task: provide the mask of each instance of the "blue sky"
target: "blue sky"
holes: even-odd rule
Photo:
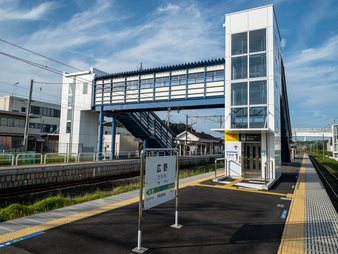
[[[8,54],[41,64],[65,72],[74,72],[75,70],[8,44],[2,41],[7,41],[82,70],[87,70],[92,66],[109,73],[133,70],[142,62],[144,68],[149,68],[224,57],[224,30],[222,26],[225,20],[224,14],[270,4],[274,4],[283,44],[283,58],[286,69],[286,76],[292,127],[325,127],[338,116],[338,0],[236,0],[214,1],[199,0],[193,1],[132,0],[118,1],[99,0],[95,1],[77,0],[43,1],[37,0],[0,0],[0,96],[12,94],[15,90],[14,84],[18,81],[16,96],[28,97],[29,80],[52,83],[60,83],[63,77],[3,55]],[[59,84],[35,84],[33,98],[46,101],[60,103],[61,92]],[[185,122],[185,114],[192,116],[217,115],[224,114],[222,109],[211,111],[207,110],[172,112],[171,120],[175,122]],[[194,129],[209,132],[209,128],[218,128],[220,124],[195,124]],[[164,117],[166,113],[162,112],[159,117]]]

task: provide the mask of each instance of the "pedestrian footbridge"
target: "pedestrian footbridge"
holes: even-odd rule
[[[212,60],[148,69],[106,75],[96,76],[94,82],[94,90],[93,109],[100,112],[100,121],[102,122],[105,115],[113,118],[113,123],[117,119],[136,137],[145,141],[148,147],[172,147],[175,136],[170,130],[156,115],[153,111],[166,110],[196,109],[211,108],[220,108],[224,107],[225,90],[224,79],[225,59]]]

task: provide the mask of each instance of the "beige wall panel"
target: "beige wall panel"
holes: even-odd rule
[[[206,92],[223,92],[224,91],[224,87],[210,87],[212,88],[208,88],[207,87]]]
[[[185,94],[179,95],[173,95],[172,93],[171,98],[172,99],[185,98]]]
[[[149,79],[153,78],[153,74],[149,74],[145,75],[141,75],[141,79]]]
[[[191,89],[200,88],[204,88],[204,83],[199,83],[197,84],[189,84],[188,87],[189,92]]]
[[[123,82],[124,80],[124,78],[114,78],[113,81],[113,83],[118,82]]]
[[[156,73],[156,77],[168,77],[169,76],[169,72],[165,72],[161,73]]]
[[[155,93],[165,91],[169,91],[169,87],[157,87],[159,88],[155,88]]]
[[[188,90],[188,94],[202,94],[203,96],[204,92],[204,89],[194,89],[192,90]]]
[[[209,66],[205,69],[208,71],[224,70],[222,69],[224,69],[224,65],[223,64],[221,65]]]
[[[171,91],[180,90],[185,90],[186,89],[186,85],[180,85],[178,86],[171,86]]]
[[[204,67],[202,67],[198,68],[188,69],[188,73],[197,73],[204,72]]]
[[[178,71],[173,71],[171,72],[171,76],[178,75],[186,74],[186,70],[176,70]]]
[[[132,81],[140,79],[139,78],[139,76],[130,76],[132,77],[127,77],[126,80],[128,81]]]
[[[206,87],[209,87],[222,86],[224,87],[224,81],[220,81],[216,82],[210,82],[206,83]]]

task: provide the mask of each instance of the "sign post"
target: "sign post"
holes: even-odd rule
[[[178,224],[178,200],[179,178],[179,156],[177,148],[169,148],[167,149],[155,148],[153,149],[144,149],[141,153],[140,187],[139,204],[138,233],[138,245],[131,251],[139,253],[143,253],[148,250],[148,249],[141,246],[142,236],[142,211],[147,210],[158,205],[173,199],[176,199],[175,217],[175,223],[170,227],[179,228],[183,226]],[[145,184],[144,203],[143,200],[143,175],[144,169],[146,173],[145,178]],[[170,155],[158,156],[154,156],[154,151],[156,155],[157,153],[162,152],[170,152]],[[171,154],[176,151],[176,155]]]

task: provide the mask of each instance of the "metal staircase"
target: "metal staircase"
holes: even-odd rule
[[[151,111],[145,112],[125,112],[117,114],[117,120],[123,124],[130,133],[134,136],[143,140],[146,139],[147,141],[147,146],[150,148],[173,148],[174,141],[175,137],[174,133],[169,129],[155,113]]]

